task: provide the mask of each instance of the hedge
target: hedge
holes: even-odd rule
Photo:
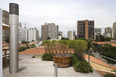
[[[85,73],[93,72],[93,69],[91,65],[89,64],[91,63],[89,63],[85,60],[77,56],[73,55],[72,62],[73,68],[74,66],[75,71]]]
[[[42,56],[42,60],[45,61],[53,61],[53,53],[44,53]]]

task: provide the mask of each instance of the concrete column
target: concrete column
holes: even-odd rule
[[[3,77],[3,73],[2,70],[3,72],[2,65],[2,10],[0,8],[0,77]]]
[[[18,59],[19,61],[18,54],[18,37],[19,35],[18,34],[19,30],[18,32],[19,18],[19,8],[18,4],[14,3],[10,3],[9,6],[9,18],[10,32],[10,67],[9,72],[12,74],[16,73],[17,71],[18,73]]]

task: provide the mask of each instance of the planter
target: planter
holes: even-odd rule
[[[68,67],[72,64],[71,63],[72,55],[68,54],[57,54],[53,56],[53,60],[55,64],[56,63],[58,66],[59,67],[63,67],[61,68],[65,67],[63,68]]]

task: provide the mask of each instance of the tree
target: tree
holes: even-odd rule
[[[100,42],[104,41],[104,36],[100,34],[101,35],[97,35],[96,39],[97,43],[99,41]]]
[[[47,40],[50,40],[52,38],[48,37],[47,36]]]
[[[75,40],[74,43],[74,53],[81,58],[83,58],[83,53],[87,48],[87,42],[84,40]]]
[[[68,38],[62,37],[61,40],[70,40]]]

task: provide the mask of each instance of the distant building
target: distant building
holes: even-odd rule
[[[63,35],[63,34],[60,30],[58,33],[58,40],[61,40]]]
[[[47,40],[49,38],[53,40],[58,39],[58,33],[59,29],[58,31],[58,25],[56,25],[53,23],[45,23],[45,24],[41,26],[41,31],[42,29],[41,35],[42,33],[41,37],[42,35],[42,40]]]
[[[87,39],[91,37],[92,35],[94,38],[94,21],[92,20],[79,20],[77,23],[77,37],[80,38],[86,38]]]
[[[21,23],[20,22],[19,29],[19,41],[27,41],[27,28],[25,23],[25,27],[22,27]]]
[[[101,35],[101,28],[95,28],[94,31],[94,38],[95,40],[97,36]]]
[[[70,40],[74,40],[75,38],[75,31],[68,31],[67,34],[68,39]]]
[[[106,37],[114,38],[114,29],[109,27],[105,28],[105,33],[103,34],[105,38]]]
[[[35,28],[32,28],[28,29],[27,33],[28,31],[28,36],[27,34],[28,38],[28,41],[39,41],[39,31]]]
[[[9,24],[9,12],[8,12],[4,10],[2,12],[3,16],[2,14],[2,26],[3,24],[2,37],[3,41],[9,42],[9,35],[10,31]]]
[[[115,40],[116,38],[116,22],[113,23],[114,35]]]

